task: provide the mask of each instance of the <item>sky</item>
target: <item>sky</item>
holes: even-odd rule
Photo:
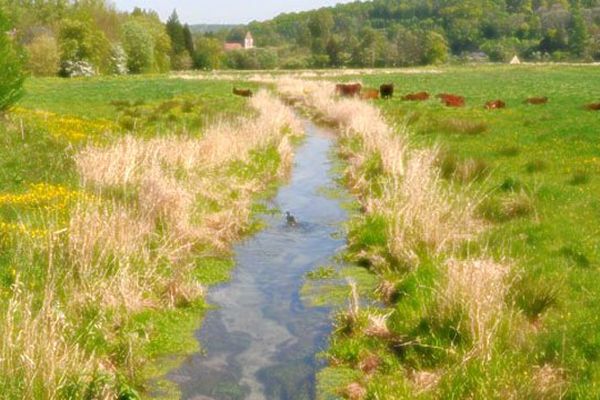
[[[135,7],[150,8],[158,12],[163,20],[166,20],[173,10],[177,9],[180,20],[184,23],[195,24],[203,23],[214,24],[230,24],[247,23],[254,20],[264,20],[269,19],[283,12],[303,11],[343,3],[347,3],[354,0],[113,0],[119,10],[130,11]]]

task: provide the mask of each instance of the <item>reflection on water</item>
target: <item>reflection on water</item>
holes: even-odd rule
[[[287,226],[285,215],[265,216],[267,228],[235,247],[236,273],[229,283],[213,290],[208,299],[219,308],[209,313],[197,335],[203,346],[204,352],[188,358],[179,369],[170,373],[169,377],[179,385],[184,399],[213,399],[217,400],[258,399],[313,399],[315,395],[315,373],[318,366],[315,354],[323,349],[330,327],[329,308],[306,308],[300,300],[299,292],[305,273],[321,263],[325,263],[344,246],[344,240],[334,233],[340,229],[340,223],[346,219],[346,212],[341,208],[340,201],[326,197],[321,188],[333,185],[329,152],[332,142],[330,135],[313,124],[306,122],[307,140],[297,151],[291,182],[280,190],[273,203],[279,210],[290,210],[298,220],[298,226]]]

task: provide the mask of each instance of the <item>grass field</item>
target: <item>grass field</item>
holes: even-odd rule
[[[371,263],[369,269],[380,276],[382,282],[377,297],[393,294],[382,313],[389,313],[384,338],[350,333],[340,328],[334,336],[327,354],[332,365],[320,377],[323,399],[329,393],[370,398],[598,398],[600,394],[600,321],[597,310],[600,305],[600,200],[600,113],[584,110],[585,104],[600,101],[600,72],[596,67],[536,66],[493,66],[470,68],[445,68],[438,73],[375,75],[360,78],[366,86],[377,87],[382,83],[395,82],[396,96],[392,101],[376,100],[372,104],[381,109],[389,124],[406,128],[413,148],[440,148],[435,163],[448,189],[465,193],[478,203],[475,215],[485,227],[479,235],[437,255],[419,246],[419,261],[409,268],[393,261],[384,268]],[[478,284],[477,272],[467,286],[458,289],[465,309],[448,312],[444,305],[451,297],[453,265],[462,263],[466,269],[485,270],[485,265],[467,261],[480,257],[509,267],[501,314],[497,318],[492,346],[486,357],[473,355],[474,331],[469,332],[469,312],[481,312],[491,295],[491,288],[483,289],[477,302],[469,303],[469,290]],[[391,259],[386,247],[390,239],[389,220],[357,216],[351,226],[348,259],[355,260],[366,251]],[[371,183],[369,196],[379,199],[376,186],[384,174],[375,163],[363,165],[364,174]],[[450,93],[466,96],[466,108],[447,108],[434,97],[437,93]],[[429,91],[432,100],[421,102],[401,101],[400,94]],[[497,98],[506,101],[507,109],[485,110],[484,103]],[[547,105],[525,105],[525,98],[545,95],[550,99]],[[342,142],[342,148],[354,145]]]
[[[259,208],[253,203],[283,179],[292,159],[288,138],[299,133],[292,116],[269,95],[258,95],[250,102],[231,94],[232,82],[191,82],[161,77],[140,78],[32,79],[27,82],[27,94],[0,126],[0,333],[0,390],[6,398],[146,398],[149,378],[153,378],[153,393],[176,397],[176,391],[157,378],[176,365],[178,357],[199,349],[193,334],[206,308],[202,295],[205,287],[226,280],[233,265],[228,250],[233,240],[257,227],[252,215]]]
[[[330,365],[319,375],[319,398],[363,399],[432,398],[594,399],[600,397],[600,225],[600,112],[585,111],[584,104],[600,101],[600,73],[596,67],[554,66],[480,66],[354,76],[343,74],[340,80],[361,79],[366,87],[394,81],[397,95],[391,100],[338,102],[324,83],[297,89],[298,94],[325,93],[312,99],[315,116],[344,128],[338,144],[348,183],[365,213],[355,213],[348,228],[347,267],[340,273],[325,267],[310,275],[310,282],[346,275],[359,277],[348,311],[341,310],[325,356]],[[253,203],[281,180],[290,161],[288,118],[271,125],[260,105],[231,95],[231,86],[258,87],[238,81],[184,80],[156,77],[28,80],[26,95],[0,126],[0,379],[0,391],[9,398],[98,398],[146,396],[148,378],[159,376],[177,360],[164,361],[163,355],[182,355],[197,349],[193,333],[205,309],[200,288],[226,280],[233,265],[227,253],[230,243],[253,229]],[[463,95],[468,100],[465,108],[446,108],[436,98],[422,102],[403,102],[398,95],[422,91]],[[206,160],[172,161],[196,146],[208,148]],[[216,123],[241,116],[250,128],[242,131]],[[523,99],[547,95],[550,103],[537,106],[523,104]],[[484,110],[485,101],[504,99],[507,109]],[[269,147],[254,147],[264,139],[253,134],[270,131]],[[161,383],[151,389],[175,397],[176,393]],[[358,297],[378,300],[382,306],[365,306]],[[230,225],[226,235],[218,236],[210,228]],[[240,141],[248,144],[237,151],[222,152]],[[161,154],[160,163],[149,162],[148,154]],[[327,303],[326,295],[319,294],[318,303]],[[373,276],[380,282],[373,293]],[[340,288],[330,291],[339,300]],[[117,172],[105,166],[120,165]]]

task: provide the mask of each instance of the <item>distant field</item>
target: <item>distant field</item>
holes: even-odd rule
[[[518,334],[500,338],[490,364],[477,366],[470,363],[452,367],[445,363],[453,357],[432,351],[396,353],[402,369],[446,370],[434,398],[462,398],[469,395],[479,398],[555,398],[598,398],[600,394],[600,170],[600,112],[583,109],[586,104],[600,101],[600,68],[585,66],[485,66],[473,67],[442,68],[439,74],[391,74],[357,77],[367,86],[378,88],[381,83],[394,82],[397,94],[392,101],[377,100],[372,103],[381,109],[390,123],[408,126],[411,140],[417,147],[440,146],[439,166],[450,187],[463,187],[485,198],[477,210],[488,227],[482,238],[464,247],[464,254],[486,252],[511,261],[517,274],[508,299],[519,315],[532,323],[529,328],[516,328]],[[430,299],[436,291],[413,286],[430,284],[431,270],[398,275],[405,295],[396,306],[398,317],[390,324],[398,335],[428,335],[425,321],[409,321],[432,304]],[[336,339],[332,354],[338,355],[377,349],[378,345]],[[438,92],[466,96],[466,108],[446,108],[435,96]],[[395,385],[388,385],[395,372],[388,370],[369,387],[384,398]],[[433,97],[425,102],[401,101],[400,95],[428,91]],[[506,101],[506,110],[484,110],[485,102],[498,99]],[[550,103],[543,105],[524,105],[526,97],[548,96]],[[426,343],[445,343],[444,332]],[[554,389],[542,388],[532,386],[556,385]],[[334,374],[325,376],[325,382],[333,378]],[[545,373],[545,384],[539,381]]]
[[[113,119],[117,117],[117,110],[110,102],[117,101],[129,101],[133,103],[152,104],[158,103],[175,98],[182,98],[201,99],[207,113],[212,114],[219,112],[237,112],[243,103],[242,99],[230,96],[234,82],[188,81],[177,79],[171,79],[167,76],[142,77],[104,77],[67,80],[59,78],[33,78],[28,80],[26,84],[26,94],[19,104],[23,107],[89,118]]]

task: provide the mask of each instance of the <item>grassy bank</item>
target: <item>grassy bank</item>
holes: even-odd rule
[[[596,130],[599,114],[585,110],[584,105],[598,100],[595,68],[553,67],[492,67],[447,69],[435,74],[401,74],[363,77],[367,87],[393,81],[399,94],[427,91],[433,95],[443,92],[466,96],[466,108],[448,109],[435,98],[426,102],[376,101],[369,106],[352,99],[330,103],[331,92],[304,83],[304,91],[287,91],[318,117],[341,128],[340,150],[347,163],[347,183],[361,203],[364,213],[356,217],[350,227],[347,259],[379,277],[379,288],[371,296],[382,301],[384,308],[361,307],[357,298],[351,300],[349,310],[341,313],[327,355],[330,366],[319,375],[321,398],[594,398],[598,396],[598,320],[595,312],[598,295],[598,229],[600,218],[597,201],[600,148]],[[542,107],[522,104],[526,97],[549,96],[550,102]],[[485,101],[503,99],[508,108],[500,110],[484,110]],[[381,119],[372,107],[382,109]]]
[[[203,295],[206,286],[226,280],[230,270],[229,247],[235,239],[257,227],[252,215],[256,199],[285,177],[293,157],[289,139],[301,131],[291,112],[265,92],[248,101],[230,95],[231,83],[186,82],[158,77],[147,80],[134,78],[75,80],[35,80],[28,82],[28,94],[4,122],[2,136],[0,212],[0,298],[2,317],[0,324],[0,387],[6,398],[134,398],[148,390],[147,377],[161,375],[169,365],[151,363],[161,357],[183,355],[197,349],[192,333],[198,325],[205,306]],[[156,393],[169,395],[169,388],[152,387]]]

